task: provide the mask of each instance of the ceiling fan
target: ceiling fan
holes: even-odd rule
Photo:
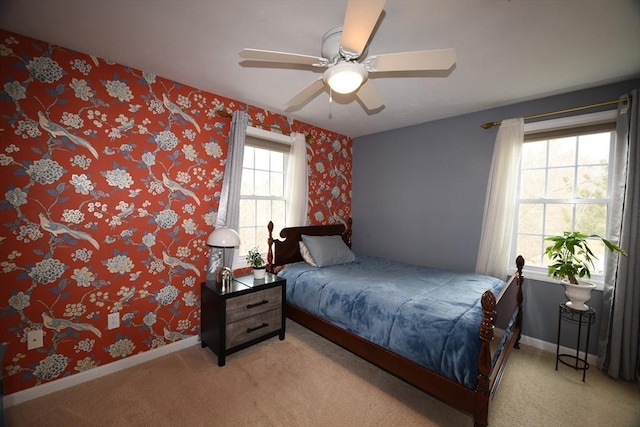
[[[387,0],[349,0],[343,25],[329,30],[323,37],[321,53],[323,57],[265,50],[244,48],[239,54],[243,59],[271,62],[277,62],[326,68],[322,76],[311,83],[286,103],[288,111],[297,110],[317,96],[327,83],[331,91],[343,94],[354,93],[368,111],[376,110],[384,106],[384,101],[368,77],[371,74],[384,72],[425,71],[447,71],[456,63],[456,54],[454,49],[443,49],[383,54],[367,56],[366,48],[371,35]]]

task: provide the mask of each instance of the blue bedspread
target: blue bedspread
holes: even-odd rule
[[[358,256],[355,262],[327,267],[317,268],[301,262],[289,266],[278,274],[287,279],[286,293],[288,302],[389,350],[469,387],[475,389],[477,378],[477,362],[480,348],[479,327],[482,317],[480,298],[487,289],[497,295],[506,282],[487,276],[418,266],[372,257]]]

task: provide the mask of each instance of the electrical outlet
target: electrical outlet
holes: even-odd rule
[[[36,349],[43,347],[43,332],[40,328],[35,330],[32,330],[27,333],[27,346],[28,350]]]
[[[108,323],[107,327],[109,330],[117,328],[120,326],[120,319],[119,312],[114,312],[116,313],[110,313],[108,316]]]

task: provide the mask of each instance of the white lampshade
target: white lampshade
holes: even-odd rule
[[[238,234],[235,230],[225,227],[218,227],[209,235],[206,242],[208,246],[226,248],[236,247],[240,245],[240,238]]]
[[[333,91],[343,94],[351,93],[358,89],[367,77],[368,73],[366,69],[360,64],[352,62],[341,62],[334,66],[329,68],[324,72],[323,77],[324,81],[330,86]]]

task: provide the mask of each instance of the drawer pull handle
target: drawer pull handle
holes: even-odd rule
[[[250,333],[263,328],[267,327],[270,324],[262,322],[262,324],[256,327],[252,328],[247,328],[247,333]]]
[[[248,309],[254,308],[261,305],[268,304],[269,301],[267,300],[263,300],[257,303],[251,304],[249,304],[245,307]]]

